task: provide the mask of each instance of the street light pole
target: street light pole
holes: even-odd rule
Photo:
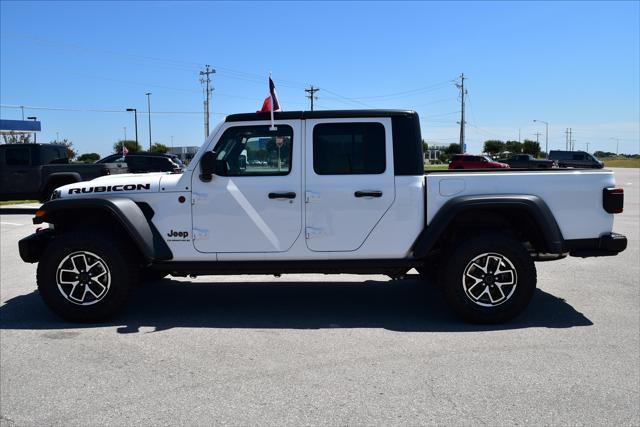
[[[537,122],[544,123],[546,128],[545,135],[545,148],[546,156],[547,160],[549,158],[548,143],[548,133],[549,123],[545,121],[539,120],[535,120],[534,118],[533,122]]]
[[[150,106],[150,95],[153,94],[149,92],[144,94],[148,97],[148,115],[149,135],[149,151],[151,151],[152,140],[151,133],[151,120],[150,113],[151,115]]]
[[[135,135],[136,145],[139,145],[138,138],[138,128],[137,113],[137,109],[133,108],[127,108],[126,111],[129,112],[134,112],[135,124]]]

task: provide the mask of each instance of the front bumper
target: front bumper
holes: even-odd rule
[[[26,262],[31,263],[39,262],[41,256],[49,242],[54,238],[54,230],[46,229],[30,235],[20,240],[18,243],[20,257]]]
[[[565,249],[571,256],[580,257],[609,256],[614,256],[626,249],[627,245],[627,238],[623,235],[616,233],[609,233],[594,239],[585,239],[569,240],[565,241]]]

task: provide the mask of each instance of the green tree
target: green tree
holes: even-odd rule
[[[459,144],[453,143],[454,144],[450,144],[445,150],[445,153],[449,156],[456,154],[461,154],[461,149]]]
[[[93,163],[100,159],[102,157],[97,153],[86,153],[79,156],[75,159],[79,162],[89,163]]]
[[[522,145],[523,144],[518,141],[506,141],[505,146],[505,150],[508,151],[513,154],[518,154],[522,153]]]
[[[427,152],[428,150],[428,145],[427,141],[425,141],[424,139],[422,140],[423,152]]]
[[[484,147],[483,151],[492,155],[495,155],[505,150],[505,143],[499,140],[488,140],[484,142]]]
[[[73,147],[73,143],[67,139],[62,139],[64,140],[53,140],[49,142],[51,144],[64,146],[65,147],[67,151],[67,155],[70,160],[76,157],[77,152]]]
[[[165,145],[158,143],[154,143],[151,147],[150,151],[156,153],[167,153],[168,149],[169,148]]]
[[[122,150],[123,142],[129,152],[136,152],[141,151],[141,148],[139,144],[134,140],[120,140],[115,143],[114,142],[113,149],[114,153],[122,153]]]
[[[522,149],[523,153],[527,154],[531,154],[533,156],[537,158],[539,156],[541,149],[540,150],[540,145],[538,142],[530,140],[526,140],[523,142]]]

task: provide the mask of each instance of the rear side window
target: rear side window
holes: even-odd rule
[[[319,175],[372,174],[379,174],[384,173],[386,167],[385,144],[385,129],[381,123],[333,123],[329,124],[319,124],[314,127],[313,134],[313,164],[315,173]]]
[[[40,149],[41,164],[67,163],[66,148],[57,146],[41,146]]]
[[[171,171],[174,169],[174,165],[171,163],[170,159],[163,157],[153,157],[152,160],[153,169],[156,171]]]
[[[125,159],[129,167],[135,170],[147,170],[151,168],[152,161],[150,157],[144,156],[126,156]]]
[[[9,147],[5,149],[6,165],[11,166],[28,166],[30,163],[30,151],[29,147]]]

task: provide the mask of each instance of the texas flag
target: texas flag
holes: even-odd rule
[[[281,111],[281,107],[276,92],[274,83],[270,75],[269,78],[269,83],[270,95],[264,100],[262,108],[257,112]]]
[[[124,156],[128,155],[129,151],[125,145],[124,144],[123,142],[123,154],[122,152],[123,156]]]

